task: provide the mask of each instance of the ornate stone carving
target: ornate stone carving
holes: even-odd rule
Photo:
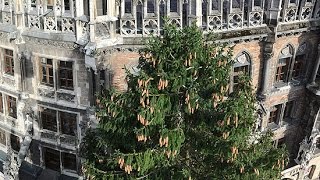
[[[61,135],[60,140],[61,144],[67,144],[65,145],[75,146],[77,144],[77,140],[76,137],[72,136],[66,136],[68,135],[64,136],[66,135],[62,136]]]
[[[74,20],[70,18],[63,18],[62,21],[62,31],[65,32],[69,32],[74,33],[75,28],[74,25]]]
[[[12,17],[10,12],[3,12],[2,10],[2,22],[5,24],[12,24]]]
[[[56,21],[54,17],[47,17],[43,19],[45,19],[44,27],[46,29],[44,30],[55,31],[57,30],[57,26]]]
[[[42,132],[41,135],[41,139],[47,139],[57,142],[57,138],[58,139],[56,135],[53,133],[46,132]]]
[[[312,10],[311,9],[310,7],[304,7],[303,6],[302,11],[300,18],[301,20],[305,20],[310,19]]]
[[[25,39],[25,41],[29,41],[28,42],[40,45],[46,46],[48,45],[60,48],[73,49],[78,48],[74,46],[74,43],[69,43],[61,41],[55,41],[44,39],[40,39],[26,36]]]
[[[72,95],[67,93],[63,93],[57,92],[57,96],[59,100],[64,100],[70,102],[74,102],[75,100],[75,95]]]
[[[8,85],[12,87],[15,87],[15,83],[14,79],[12,79],[8,77],[3,77],[3,82]]]
[[[296,11],[298,11],[294,8],[290,8],[292,9],[287,9],[285,12],[285,22],[291,22],[296,20]]]
[[[273,53],[272,52],[270,53],[264,53],[263,56],[264,54],[264,59],[267,59],[265,60],[272,58],[273,57]]]
[[[221,30],[222,25],[221,16],[209,16],[208,19],[208,26],[209,30]]]
[[[107,23],[96,23],[95,26],[95,32],[97,37],[109,37],[110,33],[110,29]]]
[[[144,34],[158,34],[158,27],[159,27],[157,19],[144,19],[144,23],[143,21],[144,27]]]
[[[53,90],[39,89],[38,88],[38,93],[41,97],[42,96],[49,98],[54,98],[55,96],[55,92]]]
[[[121,28],[121,33],[124,35],[131,35],[135,34],[136,31],[135,26],[136,28],[135,24],[135,20],[122,20],[121,23],[122,21],[121,25],[122,23]]]
[[[238,28],[242,27],[242,15],[240,14],[230,14],[229,17],[229,22],[228,20],[229,28]]]
[[[250,12],[249,16],[249,20],[250,26],[260,26],[262,23],[262,12]]]

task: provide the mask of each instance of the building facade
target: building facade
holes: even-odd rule
[[[168,17],[169,21],[179,27],[183,27],[195,22],[205,33],[214,32],[217,36],[217,42],[228,43],[234,47],[234,56],[235,62],[230,80],[231,88],[236,85],[238,75],[245,73],[250,74],[258,99],[257,103],[259,116],[256,128],[262,132],[270,129],[275,133],[274,140],[275,146],[286,145],[290,152],[291,161],[282,174],[282,179],[318,179],[320,175],[320,70],[320,0],[11,0],[0,0],[0,153],[1,177],[9,179],[42,179],[46,178],[75,179],[81,178],[81,159],[79,155],[80,144],[86,128],[96,124],[94,113],[95,94],[113,85],[122,91],[126,89],[124,66],[133,70],[137,65],[139,56],[138,51],[151,35],[161,35],[164,23],[163,18]]]

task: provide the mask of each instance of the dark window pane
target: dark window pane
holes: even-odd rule
[[[13,150],[18,152],[20,149],[20,141],[19,137],[12,134],[11,135],[10,137],[11,147]]]
[[[43,109],[41,113],[42,127],[44,129],[46,129],[52,131],[57,132],[57,125],[56,112],[55,110],[47,109]]]
[[[63,168],[66,169],[75,170],[75,171],[77,170],[76,157],[74,154],[64,153],[62,153],[63,159]]]
[[[44,148],[45,164],[46,168],[47,168],[57,171],[61,172],[60,171],[60,155],[59,151],[58,151],[51,149],[48,148]]]
[[[76,135],[77,131],[76,123],[77,121],[77,115],[75,114],[68,113],[64,112],[60,112],[60,117],[61,131],[63,134],[72,135],[72,136]]]

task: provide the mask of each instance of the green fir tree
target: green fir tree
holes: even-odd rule
[[[163,36],[152,38],[141,52],[139,63],[139,72],[133,74],[127,71],[128,91],[122,92],[112,89],[98,97],[96,114],[99,121],[99,128],[88,130],[82,145],[82,155],[86,159],[82,169],[86,179],[248,179],[279,179],[281,171],[284,167],[287,156],[284,148],[280,149],[274,148],[272,142],[272,133],[268,132],[255,139],[253,133],[256,120],[255,97],[249,78],[243,75],[233,93],[229,93],[230,75],[233,64],[232,55],[232,49],[224,45],[214,43],[203,37],[203,33],[195,26],[178,29],[171,25],[166,25]]]

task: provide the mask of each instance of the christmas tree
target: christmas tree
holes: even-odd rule
[[[181,29],[178,29],[172,25],[166,25],[162,37],[152,37],[141,52],[138,67],[139,71],[134,74],[127,70],[127,78],[128,88],[126,92],[109,89],[98,97],[96,114],[99,121],[99,128],[88,130],[82,144],[82,153],[85,160],[82,170],[87,179],[274,179],[278,178],[287,158],[284,148],[276,149],[272,143],[272,133],[268,132],[254,137],[254,126],[256,121],[255,96],[248,77],[242,76],[232,92],[229,91],[231,70],[234,63],[232,57],[232,48],[221,44],[215,44],[208,36],[204,37],[202,32],[195,25]]]

